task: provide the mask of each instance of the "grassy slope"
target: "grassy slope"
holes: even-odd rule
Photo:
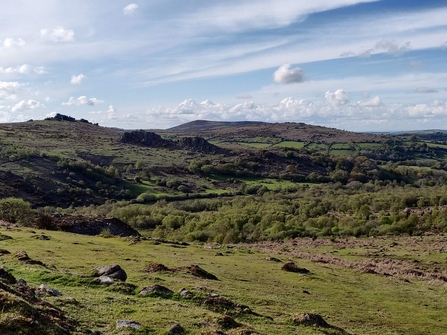
[[[438,334],[445,332],[446,286],[442,284],[414,279],[409,280],[362,273],[355,270],[330,264],[316,263],[298,257],[293,251],[305,251],[318,254],[324,254],[334,250],[333,246],[289,245],[270,249],[270,254],[245,246],[225,247],[210,249],[197,245],[182,247],[165,244],[155,245],[151,240],[132,244],[126,239],[91,237],[59,232],[45,232],[53,238],[48,241],[29,238],[33,233],[30,229],[6,230],[0,227],[0,232],[14,239],[1,241],[1,247],[10,251],[25,250],[31,258],[41,261],[56,268],[46,268],[36,265],[26,265],[17,261],[10,255],[1,256],[1,262],[17,277],[24,278],[31,287],[45,284],[61,291],[64,296],[45,298],[78,320],[83,328],[98,330],[105,334],[124,334],[115,328],[115,320],[120,319],[137,321],[143,324],[148,334],[162,334],[177,321],[191,334],[210,334],[218,328],[217,321],[220,315],[190,301],[176,297],[170,299],[143,297],[113,292],[103,287],[90,284],[88,278],[81,278],[98,265],[120,264],[128,274],[127,282],[135,284],[140,288],[155,283],[163,285],[176,292],[181,288],[203,287],[251,308],[257,315],[241,315],[234,318],[245,326],[226,332],[230,334],[240,334],[241,329],[251,329],[261,334]],[[142,270],[150,262],[162,263],[169,267],[183,266],[195,263],[218,277],[219,281],[201,279],[182,273],[146,273]],[[345,330],[296,326],[291,322],[293,315],[305,312],[320,313],[329,324]],[[267,256],[274,256],[284,260],[291,258],[300,266],[311,270],[310,277],[279,270],[282,264],[265,260]],[[356,245],[338,250],[340,257],[361,259],[364,255]],[[432,253],[418,251],[418,259],[423,263],[433,259]],[[405,255],[415,248],[410,242],[404,249],[395,248],[396,255]],[[445,267],[445,255],[439,254],[436,259]],[[73,297],[79,303],[74,303],[66,297]],[[392,242],[384,240],[384,245]]]

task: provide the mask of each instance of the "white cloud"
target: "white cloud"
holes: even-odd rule
[[[13,112],[27,110],[33,110],[37,108],[42,106],[43,105],[39,102],[34,100],[27,100],[29,101],[22,100],[11,108],[12,113]]]
[[[75,38],[75,34],[73,30],[69,29],[65,29],[64,27],[60,26],[59,26],[51,31],[48,29],[41,29],[40,32],[41,36],[47,38],[52,41],[55,42],[74,42]]]
[[[22,85],[18,82],[4,82],[0,81],[0,100],[12,100],[16,99],[16,95]]]
[[[76,76],[77,75],[73,75],[72,74],[70,83],[75,85],[77,84],[81,84],[83,80],[84,79],[86,78],[82,73],[80,74]]]
[[[6,48],[10,48],[18,46],[18,47],[22,47],[26,44],[24,40],[20,38],[18,39],[10,38],[6,38],[3,42],[3,47]]]
[[[26,74],[30,72],[30,66],[27,64],[22,64],[24,65],[14,67],[10,67],[6,68],[0,67],[0,73],[8,74],[15,73]]]
[[[47,73],[44,67],[40,66],[41,67],[36,67],[34,70],[34,72],[38,74],[42,74]]]
[[[287,63],[278,68],[273,74],[273,78],[276,83],[282,84],[286,84],[303,82],[304,80],[304,72],[301,68],[295,67],[296,68],[291,68],[291,64]]]
[[[137,4],[133,3],[131,4],[130,4],[123,8],[123,13],[126,15],[130,15],[134,13],[139,6]]]
[[[413,91],[410,93],[423,93],[421,94],[428,93],[436,93],[439,91],[433,88],[427,87],[419,87],[417,88]]]
[[[107,113],[115,113],[116,111],[116,110],[113,105],[109,105],[109,107],[107,111]]]
[[[364,102],[359,101],[358,104],[359,106],[366,107],[377,107],[382,105],[382,101],[381,101],[380,97],[376,96],[369,100]]]
[[[101,100],[100,100],[96,98],[89,98],[88,100],[86,96],[81,96],[77,98],[77,99],[73,97],[70,97],[68,101],[63,103],[62,104],[62,105],[67,106],[73,106],[86,105],[93,106],[101,103],[105,101]]]
[[[399,45],[399,43],[385,39],[383,39],[376,43],[372,48],[368,48],[356,53],[352,51],[342,52],[339,57],[346,57],[357,56],[363,58],[369,58],[372,54],[376,53],[385,52],[391,55],[395,56],[399,56],[403,54],[411,49],[411,44],[409,41]]]
[[[384,39],[375,44],[375,50],[384,50],[388,53],[392,55],[397,56],[402,54],[407,51],[411,49],[411,43],[407,42],[401,45],[393,41],[389,41],[389,40]]]
[[[349,103],[350,99],[348,95],[341,89],[339,89],[334,92],[329,92],[329,91],[325,93],[325,97],[326,101],[332,105],[333,107],[337,107],[345,105]]]

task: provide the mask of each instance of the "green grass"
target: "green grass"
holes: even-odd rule
[[[261,334],[346,334],[334,328],[325,330],[312,327],[294,326],[291,321],[294,314],[312,312],[322,315],[329,324],[343,329],[350,334],[441,334],[444,330],[447,302],[444,298],[446,293],[446,286],[415,279],[408,281],[377,275],[363,274],[351,269],[329,264],[316,263],[290,255],[272,253],[268,254],[285,260],[292,259],[301,267],[311,270],[309,277],[279,270],[282,264],[267,261],[265,253],[242,246],[230,248],[216,246],[212,249],[205,249],[201,244],[178,248],[165,244],[156,245],[151,240],[132,244],[126,239],[91,237],[59,232],[45,232],[53,238],[49,241],[30,239],[32,233],[29,229],[13,230],[0,229],[2,233],[9,235],[14,239],[2,241],[2,247],[10,251],[25,250],[31,258],[44,262],[48,268],[20,263],[10,255],[2,256],[2,263],[17,277],[23,278],[33,287],[44,284],[62,292],[63,297],[47,297],[46,299],[80,321],[80,326],[107,334],[123,334],[115,328],[115,320],[120,319],[137,321],[154,334],[164,334],[169,327],[178,322],[191,334],[209,334],[218,328],[217,321],[220,315],[193,301],[175,295],[171,298],[149,297],[119,293],[120,286],[105,287],[91,283],[88,273],[96,266],[111,264],[120,264],[128,274],[127,282],[136,285],[137,290],[156,282],[176,292],[183,287],[190,289],[201,287],[221,295],[235,302],[248,306],[257,314],[233,315],[236,321]],[[197,264],[218,277],[219,281],[200,279],[184,273],[144,273],[143,268],[150,262],[162,263],[169,267]],[[290,247],[317,253],[327,253],[331,247],[314,248],[299,245]],[[341,258],[353,252],[360,254],[362,249],[348,248],[339,250]],[[125,289],[132,294],[132,288],[129,284]],[[389,244],[390,240],[383,240],[384,245]]]
[[[366,143],[359,142],[354,144],[360,148],[360,149],[367,150],[374,150],[379,149],[383,146],[382,145],[381,143],[372,143],[364,142]]]
[[[304,148],[305,142],[289,141],[283,141],[274,145],[276,147],[283,147],[287,148],[300,149]]]
[[[269,143],[264,143],[246,142],[236,142],[240,145],[256,148],[261,148],[261,149],[270,147],[272,145]]]

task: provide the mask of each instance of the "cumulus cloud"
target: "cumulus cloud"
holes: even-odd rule
[[[73,30],[69,29],[65,29],[64,27],[60,26],[59,26],[51,31],[48,29],[41,29],[40,32],[41,36],[47,38],[52,41],[55,42],[74,42],[75,38],[75,34]]]
[[[380,97],[376,96],[369,100],[364,102],[359,101],[358,104],[359,106],[366,107],[377,107],[382,105],[382,101],[381,101]]]
[[[116,111],[116,110],[113,105],[110,105],[107,111],[109,113],[115,113]]]
[[[291,64],[287,63],[278,68],[273,74],[273,78],[276,83],[283,84],[299,83],[304,81],[304,71],[300,68],[299,67],[291,68]]]
[[[18,82],[6,82],[0,81],[0,100],[12,100],[16,98],[16,94],[17,94],[21,86],[22,85]]]
[[[128,5],[123,8],[123,13],[126,15],[130,15],[134,13],[138,8],[139,6],[137,4],[133,3]]]
[[[427,87],[419,87],[409,93],[419,93],[423,94],[430,93],[437,93],[438,91],[438,90],[433,88]]]
[[[13,112],[27,110],[33,110],[37,108],[42,106],[43,105],[39,102],[34,100],[27,100],[29,101],[22,100],[11,108],[12,113]]]
[[[30,72],[30,66],[27,64],[22,64],[24,65],[14,67],[10,67],[6,68],[0,67],[0,73],[7,74],[15,73],[26,74]]]
[[[85,96],[81,96],[77,98],[72,97],[71,96],[67,102],[62,103],[62,105],[67,106],[77,106],[84,105],[93,106],[101,103],[105,101],[101,100],[100,100],[96,98],[89,98],[89,99]]]
[[[3,42],[3,47],[6,48],[18,47],[22,47],[25,45],[25,41],[24,40],[20,38],[18,39],[10,38],[6,38]]]
[[[337,107],[345,105],[349,103],[350,99],[348,95],[341,89],[339,89],[334,92],[329,92],[329,91],[325,93],[325,97],[326,101],[334,107]]]
[[[72,74],[70,83],[75,85],[80,84],[82,83],[83,79],[87,78],[81,73],[82,74],[77,75],[73,75]]]

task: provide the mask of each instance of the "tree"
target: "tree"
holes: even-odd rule
[[[22,199],[18,198],[11,197],[5,198],[0,200],[0,219],[8,222],[24,224],[29,223],[33,220],[34,216],[34,212],[33,211],[30,204]]]

